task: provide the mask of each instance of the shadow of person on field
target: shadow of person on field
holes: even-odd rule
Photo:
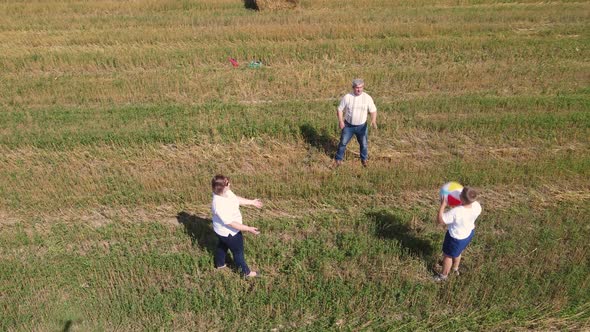
[[[64,327],[62,331],[63,332],[68,332],[70,331],[73,324],[72,320],[69,320],[65,322]]]
[[[302,124],[300,128],[301,133],[305,142],[314,147],[320,150],[331,158],[335,155],[338,145],[338,139],[334,138],[328,134],[326,129],[324,128],[320,134],[315,127],[309,124]]]
[[[217,239],[212,227],[212,221],[209,219],[202,218],[192,214],[182,211],[176,216],[178,223],[183,225],[185,233],[190,237],[192,247],[196,245],[203,250],[207,250],[211,254],[213,254],[217,244]]]
[[[435,258],[433,255],[434,251],[432,242],[428,239],[424,239],[419,237],[416,230],[414,230],[408,225],[410,220],[403,220],[408,218],[385,211],[373,211],[368,213],[367,212],[367,217],[374,222],[375,235],[380,238],[397,240],[400,243],[401,247],[406,249],[409,254],[416,256],[426,261],[430,267]]]

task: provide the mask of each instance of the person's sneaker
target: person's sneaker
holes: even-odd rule
[[[258,273],[254,271],[251,271],[249,274],[245,275],[245,278],[254,278],[258,276]]]
[[[459,276],[460,274],[459,270],[457,269],[453,269],[452,272],[455,276]]]
[[[433,279],[434,279],[435,282],[443,282],[447,280],[448,278],[448,276],[445,276],[441,274],[436,274],[438,275],[435,275]]]
[[[341,160],[335,160],[334,163],[334,168],[337,168],[342,165],[343,161]]]
[[[368,161],[366,160],[362,160],[361,162],[363,167],[368,167]]]

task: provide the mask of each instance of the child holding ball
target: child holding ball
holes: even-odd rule
[[[473,239],[476,218],[481,214],[482,209],[480,204],[476,200],[478,194],[476,190],[468,187],[464,187],[460,195],[461,205],[444,212],[447,205],[447,200],[443,196],[438,213],[437,224],[448,226],[443,245],[443,265],[441,273],[434,277],[435,281],[445,281],[448,277],[452,267],[454,274],[459,274],[458,270],[461,259],[461,253]]]

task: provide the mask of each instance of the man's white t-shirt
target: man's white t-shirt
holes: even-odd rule
[[[451,237],[460,240],[467,238],[471,233],[475,227],[475,221],[482,211],[481,205],[477,202],[473,202],[470,209],[463,206],[459,206],[451,209],[443,214],[443,220],[446,225],[448,225],[448,231]]]
[[[226,237],[230,235],[235,235],[240,231],[227,225],[236,222],[242,224],[242,216],[239,207],[239,201],[236,195],[232,191],[228,189],[224,196],[213,194],[212,205],[212,218],[213,228],[216,234]]]
[[[348,93],[342,98],[338,107],[338,111],[343,112],[344,120],[352,125],[361,125],[366,123],[368,113],[373,113],[377,111],[376,107],[373,100],[371,96],[370,96],[363,91],[358,97],[352,93]]]

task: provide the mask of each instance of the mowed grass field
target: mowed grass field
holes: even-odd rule
[[[432,331],[590,331],[590,1],[398,0],[302,0],[297,10],[248,11],[241,0],[41,1],[1,1],[0,7],[0,331],[228,331],[245,329],[267,331]],[[210,178],[220,172],[230,177],[236,194],[264,201],[262,210],[242,208],[245,223],[260,228],[260,236],[246,235],[246,259],[263,277],[246,281],[233,271],[214,271],[212,253],[216,242],[210,224]],[[483,212],[477,222],[476,237],[464,254],[461,275],[439,285],[431,280],[438,267],[444,230],[434,224],[440,186],[451,179],[480,189]],[[370,168],[360,167],[357,142],[351,141],[343,167],[330,168],[339,136],[335,108],[354,77],[362,77],[378,108],[378,129],[369,132]],[[262,68],[248,68],[253,59],[264,62]],[[233,68],[227,58],[235,58],[241,66]]]

